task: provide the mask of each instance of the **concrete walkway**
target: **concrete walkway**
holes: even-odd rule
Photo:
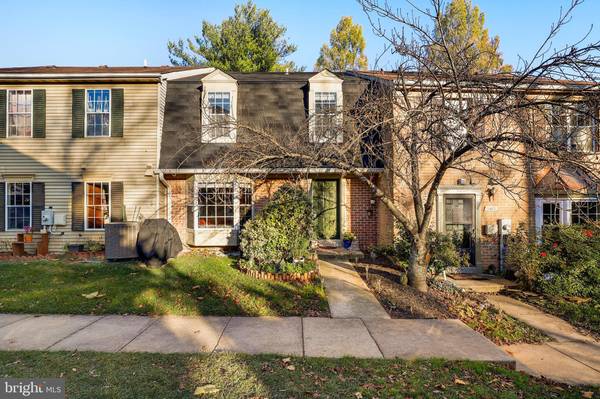
[[[493,304],[508,314],[540,330],[555,340],[541,345],[522,344],[505,346],[505,350],[517,359],[517,368],[532,374],[571,384],[581,384],[600,385],[600,344],[590,337],[580,334],[567,322],[557,317],[547,314],[532,306],[512,298],[504,296],[491,296],[487,299]]]
[[[273,317],[196,317],[174,316],[154,317],[132,316],[22,315],[0,314],[0,350],[24,350],[126,352],[191,353],[206,353],[225,351],[255,354],[261,353],[332,358],[347,356],[367,358],[439,358],[498,362],[514,367],[515,361],[490,341],[457,320],[331,319],[327,318]]]
[[[324,283],[331,314],[333,318],[383,319],[390,319],[389,315],[373,294],[360,276],[348,262],[329,260],[330,261],[320,260],[318,262],[319,272]]]

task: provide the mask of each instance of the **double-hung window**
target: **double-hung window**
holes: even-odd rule
[[[552,105],[551,115],[552,131],[552,135],[559,145],[565,146],[567,149],[586,152],[592,152],[596,146],[594,134],[594,122],[588,106],[584,104],[563,104]]]
[[[110,89],[88,89],[86,92],[86,137],[110,137],[110,121],[111,117],[110,113],[111,103],[111,93]]]
[[[315,112],[314,117],[314,136],[316,142],[336,142],[338,138],[339,128],[337,113],[338,109],[337,104],[337,92],[315,92],[315,104],[314,108]]]
[[[7,230],[21,230],[27,227],[31,227],[32,207],[31,195],[32,191],[31,182],[6,182],[6,210]]]
[[[207,119],[203,122],[204,127],[203,142],[210,142],[215,143],[230,142],[233,140],[232,135],[232,101],[230,92],[215,91],[207,93],[206,98],[207,103],[205,107],[204,117]]]
[[[7,137],[32,137],[32,90],[8,90],[7,94],[8,96],[7,112],[8,120],[8,128]]]
[[[111,217],[110,200],[110,182],[85,182],[85,230],[100,230],[104,229],[105,224],[109,222]]]

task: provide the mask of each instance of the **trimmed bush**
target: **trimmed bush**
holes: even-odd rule
[[[279,189],[263,209],[251,220],[246,223],[240,234],[240,249],[242,253],[244,267],[254,270],[275,273],[303,272],[313,270],[315,266],[314,262],[305,262],[304,259],[310,255],[310,242],[313,237],[314,231],[313,225],[314,221],[311,201],[307,195],[302,189],[287,183]]]

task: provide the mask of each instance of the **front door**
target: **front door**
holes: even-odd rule
[[[470,260],[470,265],[475,265],[476,240],[475,217],[475,195],[446,195],[444,198],[444,231],[453,236],[459,242],[459,248],[461,252],[468,255]]]
[[[316,231],[318,239],[340,239],[340,232],[339,185],[339,180],[312,180],[312,199],[316,220]]]

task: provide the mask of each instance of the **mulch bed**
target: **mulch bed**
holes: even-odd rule
[[[13,256],[11,252],[0,252],[0,261],[5,262],[27,262],[39,260],[60,260],[76,262],[87,261],[104,261],[105,259],[104,251],[98,251],[94,252],[86,251],[81,252],[69,252],[62,254],[36,255],[29,254],[22,256]]]
[[[418,291],[409,286],[405,286],[400,284],[401,273],[397,270],[388,267],[384,267],[379,264],[372,264],[360,263],[354,265],[355,269],[367,283],[390,314],[392,318],[409,319],[447,319],[456,317],[449,310],[444,301],[437,297],[434,292],[424,293]],[[367,281],[366,271],[368,267],[368,279]]]
[[[497,344],[534,343],[540,343],[550,339],[539,331],[503,313],[488,302],[485,295],[461,290],[444,281],[438,281],[431,283],[427,293],[423,293],[401,283],[402,279],[402,273],[392,267],[386,267],[378,264],[358,263],[353,266],[365,281],[388,312],[392,318],[407,319],[459,319]]]

